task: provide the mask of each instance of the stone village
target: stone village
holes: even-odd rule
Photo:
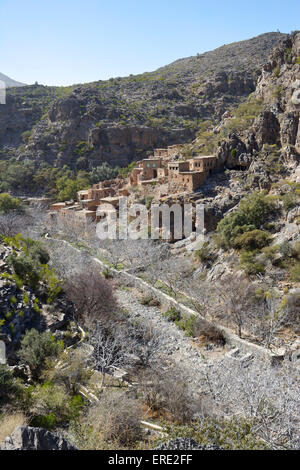
[[[83,218],[83,221],[98,221],[97,209],[100,205],[107,204],[113,206],[118,212],[120,200],[124,196],[128,198],[129,204],[146,198],[159,204],[171,202],[178,202],[182,200],[181,196],[187,196],[197,191],[217,166],[217,157],[213,155],[203,156],[197,156],[190,159],[183,159],[181,153],[182,145],[172,145],[165,149],[154,149],[154,155],[137,162],[134,168],[127,178],[120,175],[115,179],[101,182],[86,190],[78,191],[78,198],[76,202],[72,201],[54,203],[50,207],[50,211],[53,216],[58,212],[65,215],[73,213]]]

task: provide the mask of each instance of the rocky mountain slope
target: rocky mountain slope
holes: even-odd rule
[[[177,61],[154,72],[63,88],[47,87],[37,85],[13,89],[8,92],[7,105],[0,108],[0,144],[2,157],[16,157],[22,161],[27,159],[35,161],[38,165],[43,162],[57,166],[68,165],[73,168],[88,169],[106,160],[113,165],[124,165],[143,156],[154,147],[186,142],[194,137],[200,121],[210,119],[218,121],[225,111],[234,107],[246,99],[249,94],[254,91],[262,66],[266,61],[271,50],[287,37],[283,33],[267,33],[252,39],[224,46],[213,51]]]
[[[0,236],[0,339],[6,343],[6,351],[8,362],[15,358],[15,351],[19,346],[20,339],[24,334],[26,330],[34,328],[40,331],[47,329],[59,336],[63,335],[62,330],[66,329],[72,316],[70,307],[65,300],[60,298],[50,299],[46,299],[49,287],[45,278],[42,273],[38,274],[35,270],[40,268],[49,274],[48,268],[40,266],[35,268],[32,262],[25,253],[23,244],[27,241],[18,237],[14,239],[9,239],[9,243]],[[35,286],[34,280],[35,276],[40,276],[40,280],[39,284]],[[26,263],[31,265],[28,272],[26,270]],[[17,264],[22,271],[23,279],[17,267]],[[16,256],[15,261],[11,261],[11,256]],[[32,240],[27,242],[35,244]],[[18,270],[19,276],[15,274]]]
[[[1,73],[0,74],[0,80],[5,83],[6,88],[17,87],[23,87],[24,85],[23,83],[19,82],[16,81]]]
[[[299,96],[300,84],[300,37],[299,32],[287,37],[278,48],[273,51],[263,68],[255,92],[250,95],[246,101],[230,112],[223,115],[221,123],[215,126],[208,122],[201,126],[196,138],[185,150],[186,155],[198,154],[208,150],[215,151],[219,158],[219,166],[230,168],[247,168],[259,154],[265,145],[270,145],[282,150],[289,155],[298,155],[300,148],[300,135],[299,120],[300,100]],[[282,167],[283,173],[286,168]]]
[[[209,281],[218,279],[239,269],[254,277],[258,276],[271,286],[284,290],[299,288],[300,274],[300,257],[299,253],[300,231],[300,131],[299,119],[300,103],[300,33],[297,32],[288,37],[271,55],[264,67],[255,92],[243,103],[230,113],[224,116],[220,125],[214,126],[210,123],[199,132],[197,138],[185,147],[184,154],[188,156],[214,149],[219,159],[219,172],[209,178],[194,197],[197,203],[204,203],[206,214],[206,228],[209,235],[208,242],[200,253],[204,277]],[[251,193],[260,193],[260,197],[272,206],[271,212],[254,227],[248,228],[237,220],[242,215],[240,202]],[[264,235],[267,241],[260,246],[258,240],[250,239]],[[189,242],[178,242],[180,250],[184,244],[188,247]],[[222,246],[224,235],[229,243]],[[221,219],[223,225],[217,227]]]

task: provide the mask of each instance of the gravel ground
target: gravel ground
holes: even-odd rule
[[[120,306],[127,311],[130,319],[138,319],[150,322],[161,335],[161,347],[159,353],[166,357],[168,364],[180,366],[184,369],[189,372],[189,379],[190,384],[198,385],[201,377],[202,377],[201,370],[205,365],[206,361],[210,362],[217,357],[224,357],[226,350],[215,346],[210,350],[206,351],[204,347],[202,348],[193,346],[191,338],[185,336],[184,332],[178,328],[175,324],[166,320],[162,315],[162,311],[157,307],[151,307],[143,305],[139,302],[138,297],[139,293],[135,290],[129,290],[118,289],[117,296]]]

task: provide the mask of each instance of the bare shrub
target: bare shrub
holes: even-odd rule
[[[157,368],[148,369],[141,372],[139,380],[142,398],[149,408],[149,411],[154,411],[166,416],[171,415],[172,419],[178,423],[182,424],[190,422],[193,416],[194,412],[192,400],[189,393],[187,382],[184,371],[180,369],[174,369],[170,371],[163,371]]]
[[[203,336],[206,340],[207,342],[212,343],[223,346],[226,344],[226,340],[222,332],[217,327],[213,325],[205,324],[201,321],[196,317],[195,319],[194,328],[194,336]]]
[[[0,420],[0,446],[7,436],[9,436],[14,431],[16,427],[21,426],[26,426],[28,421],[26,417],[23,413],[19,412],[18,413],[8,414],[2,414]]]
[[[46,370],[43,376],[46,380],[58,385],[64,387],[67,394],[75,395],[79,393],[81,385],[86,385],[93,372],[87,368],[88,359],[82,350],[70,350],[63,353],[59,364]]]
[[[27,215],[14,212],[9,212],[5,214],[0,213],[0,234],[1,234],[7,237],[11,237],[17,234],[22,232],[29,219]]]
[[[126,328],[126,333],[128,344],[131,344],[132,350],[135,355],[138,356],[140,365],[143,367],[147,367],[155,360],[162,343],[162,336],[159,330],[150,322],[135,322]]]
[[[74,310],[74,318],[76,322],[85,326],[90,327],[98,321],[101,320],[111,321],[114,314],[117,310],[117,305],[110,282],[103,278],[101,274],[97,268],[91,266],[88,271],[87,271],[72,275],[64,282],[64,290],[69,301],[73,302]]]
[[[111,394],[105,393],[101,398],[100,402],[89,410],[87,421],[92,428],[92,433],[107,443],[117,443],[123,446],[132,448],[142,436],[142,431],[140,422],[141,418],[141,411],[136,401],[130,398],[125,394],[115,393]]]

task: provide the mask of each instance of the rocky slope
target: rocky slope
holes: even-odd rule
[[[73,168],[87,169],[104,161],[108,161],[113,165],[124,165],[145,155],[146,151],[152,151],[153,147],[185,142],[194,137],[199,121],[210,118],[218,121],[225,111],[244,101],[249,94],[254,91],[261,69],[271,50],[285,39],[286,35],[279,33],[268,33],[252,39],[228,45],[204,54],[177,61],[154,72],[138,75],[64,88],[33,86],[12,89],[8,92],[7,105],[0,108],[0,147],[2,157],[16,157],[22,161],[27,159],[35,161],[38,165],[44,162],[57,166],[68,165]]]
[[[273,146],[273,151],[281,149],[282,155],[286,155],[285,165],[282,169],[284,175],[288,161],[295,167],[300,150],[300,128],[299,123],[300,97],[300,33],[295,33],[284,40],[278,48],[274,49],[263,68],[255,90],[247,100],[229,113],[224,113],[220,125],[209,127],[209,123],[199,131],[197,137],[185,150],[187,155],[206,152],[208,146],[215,150],[219,160],[219,166],[228,168],[247,169],[254,161],[259,159],[259,155],[265,145]]]
[[[0,74],[0,81],[4,82],[6,87],[6,88],[15,87],[23,87],[24,85],[23,83],[19,82],[16,81],[1,73]]]
[[[183,153],[187,156],[206,152],[208,148],[213,148],[219,159],[219,172],[210,176],[202,187],[193,197],[196,202],[204,204],[206,214],[205,222],[209,243],[202,254],[205,258],[202,264],[203,274],[209,282],[217,280],[240,269],[247,267],[249,272],[253,269],[254,278],[258,274],[268,285],[281,289],[299,289],[300,274],[299,255],[300,229],[300,129],[299,121],[300,103],[300,33],[298,32],[286,38],[279,47],[274,50],[264,66],[255,91],[247,100],[230,113],[226,114],[217,126],[210,125],[200,130],[196,139],[185,147]],[[214,243],[215,231],[219,223],[226,215],[238,210],[240,201],[251,193],[264,190],[275,209],[271,217],[265,220],[261,227],[270,237],[270,245],[262,250],[249,250],[248,254],[238,250],[231,249],[227,252]],[[189,241],[178,242],[179,251],[184,246],[189,247]],[[247,255],[252,262],[244,262]]]
[[[15,363],[15,352],[19,346],[20,341],[26,330],[34,328],[40,331],[49,330],[60,339],[64,339],[67,343],[71,344],[77,340],[77,333],[75,329],[66,333],[67,339],[65,337],[65,332],[72,318],[72,312],[69,304],[62,298],[58,297],[51,303],[47,302],[42,292],[48,288],[41,282],[39,291],[33,288],[26,282],[22,283],[14,273],[11,265],[8,261],[8,257],[13,253],[21,254],[21,250],[12,247],[0,240],[0,338],[6,345],[6,355],[8,363]]]

